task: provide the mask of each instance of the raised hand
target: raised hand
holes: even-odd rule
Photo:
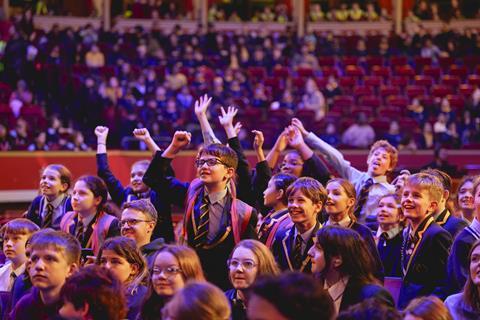
[[[242,126],[241,122],[237,122],[234,127],[234,130],[237,136],[238,136],[239,133],[243,126]]]
[[[274,147],[275,151],[279,152],[283,152],[287,147],[288,143],[288,138],[287,140],[288,134],[288,132],[287,127],[278,137],[275,143]]]
[[[221,111],[221,115],[218,117],[221,125],[224,127],[226,127],[232,125],[233,125],[233,119],[237,113],[238,111],[238,109],[234,107],[230,106],[229,106],[225,112],[225,110],[222,106]]]
[[[151,137],[149,132],[148,129],[144,128],[136,128],[138,129],[134,129],[133,134],[135,137],[137,139],[144,142],[148,139],[152,138]]]
[[[263,148],[264,140],[264,136],[262,131],[254,130],[251,132],[255,134],[253,146],[255,150],[259,150]]]
[[[97,136],[97,143],[101,143],[105,144],[106,142],[109,130],[109,128],[104,126],[97,126],[94,131],[96,136]]]
[[[305,143],[298,127],[292,125],[287,128],[287,132],[288,142],[291,147],[295,149],[297,149]]]
[[[305,128],[302,122],[297,118],[293,118],[291,122],[293,126],[295,126],[299,130],[302,135],[303,136],[309,135],[308,134],[308,132]]]
[[[191,133],[186,131],[176,131],[172,140],[171,145],[171,146],[177,150],[181,150],[189,144],[191,140]]]
[[[195,114],[198,116],[206,115],[206,112],[212,100],[212,97],[208,97],[208,96],[206,93],[202,98],[202,96],[198,99],[195,102],[194,106]]]

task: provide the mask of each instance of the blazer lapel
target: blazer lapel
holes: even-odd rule
[[[318,230],[321,226],[321,224],[317,221],[311,236],[309,240],[303,253],[302,265],[301,266],[300,271],[302,271],[302,273],[307,266],[308,266],[311,261],[311,257],[308,254],[309,249],[314,245],[313,238],[315,237]]]
[[[291,271],[294,271],[293,264],[290,258],[290,253],[292,249],[293,242],[294,230],[295,226],[292,226],[286,233],[283,239],[282,240],[282,246],[284,253],[285,258],[288,266]]]

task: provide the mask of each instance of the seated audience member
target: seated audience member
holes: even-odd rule
[[[368,169],[366,173],[356,169],[351,166],[350,162],[346,161],[340,152],[320,139],[313,133],[306,130],[300,120],[294,118],[291,123],[297,127],[305,138],[305,141],[315,149],[319,150],[325,158],[328,163],[337,171],[340,177],[348,180],[355,186],[357,202],[354,212],[355,216],[362,222],[367,221],[376,221],[375,212],[379,197],[385,194],[395,191],[394,186],[387,182],[387,174],[395,169],[398,159],[398,150],[382,139],[378,141],[371,146],[367,160]]]
[[[461,291],[465,284],[469,274],[468,267],[469,263],[467,258],[473,244],[480,239],[480,180],[476,180],[473,185],[472,189],[474,200],[475,215],[471,224],[458,234],[453,243],[448,260],[448,274],[449,292],[453,294]]]
[[[377,219],[379,226],[375,237],[379,254],[384,268],[385,277],[402,277],[401,256],[401,249],[403,242],[403,214],[401,210],[401,198],[395,193],[388,194],[380,198],[377,209]]]
[[[41,195],[37,196],[32,202],[25,216],[28,219],[35,223],[42,228],[48,228],[59,229],[60,222],[65,213],[72,210],[71,199],[68,192],[72,182],[72,175],[68,168],[60,164],[49,164],[42,172],[40,179],[40,191]]]
[[[384,319],[393,320],[399,320],[403,319],[400,312],[395,309],[394,307],[388,306],[374,298],[370,298],[351,306],[347,309],[343,311],[337,316],[336,320],[386,320]]]
[[[452,238],[450,234],[434,222],[433,214],[443,193],[443,184],[434,176],[422,172],[409,177],[404,187],[401,201],[403,213],[408,224],[404,231],[404,242],[402,246],[402,263],[403,279],[399,295],[398,308],[404,308],[413,298],[432,294],[444,299],[447,294],[447,270],[446,266],[450,247],[452,243]]]
[[[466,283],[462,292],[449,296],[445,301],[445,305],[449,310],[454,320],[469,320],[480,319],[480,277],[479,273],[480,267],[480,241],[476,241],[472,247],[468,256],[469,266],[469,274]]]
[[[33,286],[32,290],[21,298],[15,306],[10,316],[12,320],[55,319],[59,317],[58,312],[63,304],[60,294],[62,288],[67,278],[73,274],[79,265],[80,260],[81,248],[80,243],[72,236],[63,232],[48,230],[37,231],[31,238],[29,244],[31,252],[28,267]]]
[[[147,291],[147,288],[144,283],[148,274],[148,268],[145,260],[133,240],[125,237],[115,237],[107,240],[103,245],[97,257],[97,264],[109,270],[119,279],[122,284],[124,294],[126,298],[128,312],[127,319],[131,320],[135,320],[140,310],[141,304]]]
[[[415,299],[411,301],[404,311],[404,320],[452,320],[452,316],[451,316],[449,311],[438,297],[434,296],[424,296]]]
[[[144,320],[151,320],[158,319],[162,309],[172,296],[186,285],[189,281],[205,281],[200,261],[197,255],[193,249],[189,247],[180,245],[165,245],[158,251],[154,257],[154,262],[151,268],[149,290],[144,300],[139,317]]]
[[[299,319],[306,320],[332,320],[335,314],[335,311],[332,299],[328,293],[318,281],[305,274],[299,273],[285,273],[278,276],[272,276],[261,278],[248,290],[247,313],[249,320],[261,320],[268,319],[289,320]]]
[[[427,169],[422,172],[433,175],[439,179],[443,186],[443,191],[441,197],[437,202],[438,204],[434,212],[433,216],[437,224],[442,227],[451,234],[453,240],[456,236],[456,235],[466,227],[468,223],[461,219],[454,216],[447,206],[448,198],[449,200],[452,184],[452,180],[450,176],[446,173],[437,169]]]
[[[232,320],[242,320],[246,319],[246,302],[245,293],[251,285],[255,282],[257,278],[267,275],[278,275],[280,271],[270,250],[261,242],[254,240],[242,240],[233,250],[228,262],[229,276],[233,289],[229,290],[225,292],[231,306],[232,314]]]
[[[368,119],[364,113],[360,113],[358,116],[358,123],[353,124],[343,133],[342,138],[342,143],[348,146],[356,148],[361,148],[365,149],[372,145],[374,141],[375,137],[375,132],[372,126],[368,123]]]
[[[38,231],[39,227],[28,219],[19,218],[10,221],[3,226],[0,230],[0,234],[3,244],[3,253],[8,261],[4,265],[0,267],[0,291],[11,291],[16,278],[23,275],[26,269],[27,258],[26,253],[26,244],[31,235]]]
[[[315,243],[309,251],[309,255],[312,261],[312,271],[321,281],[334,301],[336,313],[346,309],[350,306],[360,302],[365,299],[375,297],[384,303],[393,307],[394,305],[393,299],[388,291],[382,287],[380,283],[374,276],[373,271],[375,268],[375,261],[365,242],[358,233],[352,230],[336,226],[326,226],[318,231],[315,238]]]
[[[460,182],[457,190],[456,205],[460,212],[460,216],[466,221],[470,224],[473,220],[475,216],[474,196],[473,191],[473,186],[477,176],[465,176]]]
[[[356,198],[354,186],[347,180],[339,178],[333,178],[326,185],[327,199],[324,207],[329,219],[324,224],[325,226],[330,225],[335,225],[354,230],[361,236],[375,260],[375,269],[372,271],[379,280],[383,281],[383,268],[374,240],[371,229],[357,222],[355,215],[353,213]]]
[[[61,291],[63,305],[58,312],[63,319],[70,320],[86,319],[97,320],[113,320],[124,319],[127,313],[126,302],[123,293],[122,285],[115,275],[110,271],[95,265],[90,265],[80,269],[70,277],[68,278]]]
[[[264,205],[267,207],[272,208],[262,219],[259,229],[259,240],[269,248],[270,248],[274,239],[276,232],[292,223],[288,211],[288,200],[286,192],[288,188],[297,178],[290,174],[277,173],[269,181],[267,187],[263,193],[264,199]]]
[[[163,319],[190,320],[192,319],[201,320],[209,320],[213,319],[218,320],[229,320],[231,313],[227,299],[221,290],[215,286],[207,282],[192,282],[176,293],[173,297],[162,310],[161,317]]]
[[[72,206],[74,211],[67,212],[62,218],[60,225],[60,229],[64,232],[74,235],[80,242],[83,249],[91,249],[94,255],[98,254],[100,248],[107,238],[118,236],[120,233],[120,227],[119,220],[115,217],[106,213],[104,209],[108,194],[107,188],[104,182],[99,177],[93,176],[82,176],[75,183],[72,195]]]
[[[234,175],[238,162],[237,154],[230,148],[219,144],[212,144],[205,147],[198,152],[196,163],[198,178],[189,183],[184,183],[172,177],[166,175],[166,169],[179,152],[188,145],[191,137],[190,133],[177,131],[170,145],[163,153],[157,151],[143,179],[145,183],[154,188],[158,187],[164,190],[165,196],[171,199],[172,203],[182,206],[186,206],[182,236],[183,240],[195,249],[200,258],[207,279],[225,289],[229,288],[228,274],[225,266],[232,249],[240,240],[248,238],[256,238],[257,213],[252,207],[236,198],[236,190],[234,180]]]
[[[125,237],[133,239],[147,261],[149,267],[151,267],[153,263],[153,257],[157,251],[166,243],[162,238],[158,238],[151,242],[151,238],[157,222],[157,212],[151,202],[147,198],[124,203],[120,221],[121,229],[121,235]]]
[[[97,137],[97,150],[96,159],[98,176],[102,178],[106,185],[113,202],[119,207],[128,202],[141,199],[149,199],[154,206],[159,216],[152,235],[152,240],[160,237],[164,238],[166,242],[170,242],[174,241],[174,235],[171,217],[171,206],[167,199],[154,190],[151,189],[143,183],[143,176],[150,162],[147,160],[141,160],[134,163],[130,169],[130,184],[124,187],[121,182],[115,176],[110,169],[107,154],[107,148],[106,146],[109,128],[98,125],[95,129],[95,134]],[[133,133],[136,138],[144,142],[153,154],[160,149],[151,137],[147,129],[136,129]]]
[[[318,215],[325,203],[326,197],[326,192],[324,187],[316,180],[312,178],[305,177],[297,179],[287,190],[288,206],[289,214],[293,224],[293,227],[282,230],[276,234],[272,247],[272,252],[281,270],[299,271],[309,273],[311,272],[311,259],[307,252],[313,244],[313,239],[317,231],[321,226],[317,218]]]

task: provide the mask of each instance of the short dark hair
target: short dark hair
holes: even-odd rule
[[[369,298],[357,304],[351,306],[347,309],[341,312],[336,319],[339,320],[382,320],[386,319],[393,320],[398,320],[402,319],[401,313],[397,310],[387,305],[381,301],[375,298]]]
[[[258,296],[266,300],[271,304],[284,316],[289,319],[316,320],[328,320],[332,319],[335,312],[333,301],[329,294],[318,280],[308,275],[296,272],[291,273],[285,273],[278,276],[268,276],[259,278],[249,289],[246,296],[250,299],[254,296]]]
[[[104,181],[100,178],[96,176],[86,175],[84,175],[77,179],[77,183],[79,181],[83,181],[87,186],[89,190],[93,193],[94,197],[101,197],[102,199],[98,207],[100,211],[101,210],[103,209],[108,199],[108,190],[106,185]]]
[[[89,309],[89,313],[93,319],[99,319],[114,320],[126,318],[127,312],[126,301],[121,282],[117,278],[111,271],[96,265],[90,265],[80,269],[67,279],[61,291],[61,296],[64,302],[71,302],[76,310],[82,308],[87,302]]]
[[[215,157],[219,159],[226,167],[235,169],[236,171],[238,164],[238,157],[234,150],[229,147],[222,144],[215,143],[204,147],[198,152],[197,158],[199,158],[203,155],[210,155]]]
[[[296,181],[297,177],[291,174],[283,173],[278,173],[271,177],[271,179],[273,182],[277,190],[283,190],[283,195],[282,200],[281,198],[282,203],[287,204],[288,202],[287,194],[286,192],[288,188],[292,183]]]
[[[306,197],[316,204],[321,202],[323,206],[327,198],[327,193],[325,189],[321,183],[314,178],[306,177],[299,178],[288,187],[287,192],[287,198],[294,194],[295,192],[299,191]]]

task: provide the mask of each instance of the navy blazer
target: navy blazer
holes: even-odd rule
[[[379,239],[377,247],[379,254],[381,260],[383,264],[385,276],[388,277],[402,277],[401,254],[401,249],[403,241],[403,233],[401,229],[397,235],[390,239]]]
[[[25,217],[36,224],[41,227],[43,223],[43,219],[41,215],[43,208],[45,200],[46,201],[44,196],[40,195],[35,197],[28,209],[27,213],[26,213]],[[71,197],[67,196],[60,205],[62,209],[63,213],[56,218],[52,223],[51,228],[58,230],[60,229],[60,222],[62,218],[65,213],[73,210],[71,203]]]
[[[453,294],[461,292],[469,275],[469,266],[468,255],[473,245],[480,237],[480,235],[471,228],[468,227],[461,231],[454,240],[448,260],[447,268],[448,276],[448,289],[450,294]]]
[[[390,293],[383,287],[377,284],[372,283],[368,284],[361,283],[357,281],[350,279],[348,282],[342,297],[342,300],[340,306],[340,311],[346,310],[349,307],[370,298],[374,298],[382,302],[391,307],[394,307],[395,303]]]
[[[295,244],[295,224],[290,228],[282,230],[279,230],[275,236],[275,239],[272,245],[272,252],[281,270],[298,271],[307,273],[311,273],[311,258],[308,254],[308,250],[313,246],[313,237],[315,237],[318,230],[321,226],[320,222],[316,222],[312,235],[307,244],[302,257],[302,267],[298,270],[294,269],[291,255]]]
[[[468,226],[468,223],[462,219],[456,217],[451,214],[448,210],[449,209],[445,209],[442,213],[441,212],[435,221],[438,225],[442,227],[451,234],[452,238],[455,239],[455,238],[462,230]]]
[[[152,187],[148,195],[151,202],[155,208],[158,214],[157,223],[153,231],[152,239],[154,239],[162,237],[165,241],[169,243],[175,240],[173,228],[171,209],[171,202],[169,201],[169,197],[163,196],[161,190]],[[99,177],[101,177],[107,186],[109,194],[116,205],[120,207],[126,202],[138,199],[133,190],[130,186],[124,187],[111,171],[109,167],[107,153],[96,154],[97,168],[97,173]],[[173,171],[169,165],[165,169],[167,173],[173,173]]]
[[[424,232],[417,249],[412,258],[411,263],[403,278],[399,296],[398,307],[401,309],[405,308],[411,300],[419,296],[434,295],[438,296],[442,300],[446,298],[447,292],[447,268],[446,268],[449,251],[452,243],[452,238],[450,234],[436,223],[432,223]],[[403,253],[406,248],[402,248]]]

